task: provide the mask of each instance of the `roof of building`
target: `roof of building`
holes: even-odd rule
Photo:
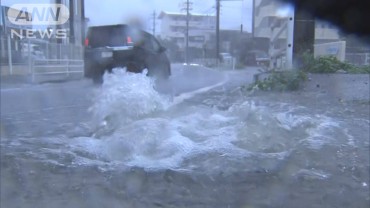
[[[1,6],[0,9],[0,25],[5,28],[2,29],[8,28],[19,29],[25,29],[32,28],[32,25],[25,25],[21,24],[17,25],[12,23],[9,19],[10,18],[14,19],[17,18],[18,13],[19,15],[20,10],[15,9],[11,7],[5,6]],[[21,11],[26,15],[31,15],[30,13],[26,11]]]
[[[173,16],[186,16],[186,13],[172,12],[163,11],[159,14],[158,18],[161,19],[166,15]],[[205,14],[195,13],[191,12],[190,15],[193,16],[209,17],[215,17],[215,15],[209,14]]]

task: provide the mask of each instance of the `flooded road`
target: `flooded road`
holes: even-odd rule
[[[309,93],[263,93],[251,94],[240,89],[241,84],[251,83],[254,71],[213,71],[194,66],[188,69],[177,65],[173,75],[168,82],[158,83],[141,74],[129,74],[122,72],[105,76],[105,85],[97,87],[86,81],[39,85],[20,88],[2,89],[1,112],[1,207],[242,207],[368,207],[370,202],[369,187],[369,104],[358,102],[340,102],[327,99],[316,99]]]

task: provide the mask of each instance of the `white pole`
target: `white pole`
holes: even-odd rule
[[[234,56],[232,59],[232,67],[234,71],[235,69],[235,61],[236,63]]]
[[[13,73],[12,58],[12,54],[11,39],[9,33],[7,37],[8,51],[8,58],[9,70],[9,74],[12,75]]]
[[[287,40],[286,57],[286,68],[289,70],[293,69],[293,50],[294,32],[294,8],[292,12],[291,10],[291,13],[288,18],[287,29]]]
[[[67,59],[67,77],[69,77],[70,73],[69,74],[70,70],[70,61],[71,60]]]
[[[60,60],[63,59],[62,56],[62,44],[61,43],[57,45],[59,45],[59,57],[58,57]]]
[[[28,57],[28,63],[29,73],[34,73],[34,70],[31,68],[33,67],[32,64],[31,49],[31,45],[30,40],[29,38],[27,43],[28,43],[27,49],[28,47],[27,51],[28,49],[28,55],[27,53]]]

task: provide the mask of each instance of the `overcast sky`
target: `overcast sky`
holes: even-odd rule
[[[151,14],[156,10],[157,16],[161,11],[180,12],[184,5],[185,0],[103,0],[85,0],[85,16],[90,19],[89,25],[98,25],[122,23],[126,23],[134,19],[140,19],[145,25],[147,30],[151,30],[152,24]],[[251,31],[251,22],[252,0],[236,0],[232,1],[226,0],[221,1],[221,16],[220,20],[221,24],[221,29],[230,29],[239,30],[242,23],[245,31]],[[190,0],[192,3],[192,12],[205,14],[216,15],[215,4],[216,0]],[[16,3],[41,3],[50,2],[50,0],[1,0],[2,5],[10,6]],[[161,21],[157,20],[157,32]]]
[[[89,0],[85,0],[86,15],[90,20],[90,25],[95,25],[111,23],[126,23],[132,19],[140,19],[146,23],[148,29],[152,27],[152,22],[151,15],[155,10],[158,15],[161,11],[180,12],[184,5],[185,0],[104,0],[104,3],[100,3],[103,1]],[[251,25],[251,0],[250,0],[222,2],[221,17],[221,29],[234,29],[239,30],[241,24],[243,23],[245,29],[250,31]],[[215,6],[215,0],[192,0],[192,12],[215,15],[216,11]],[[160,22],[158,21],[157,28]]]

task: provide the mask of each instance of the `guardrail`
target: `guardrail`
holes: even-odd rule
[[[70,74],[83,73],[84,63],[84,61],[82,60],[59,59],[44,59],[42,60],[32,60],[31,62],[31,66],[32,82],[36,81],[35,80],[35,77],[41,75],[48,75],[65,74],[66,77],[70,76]]]

